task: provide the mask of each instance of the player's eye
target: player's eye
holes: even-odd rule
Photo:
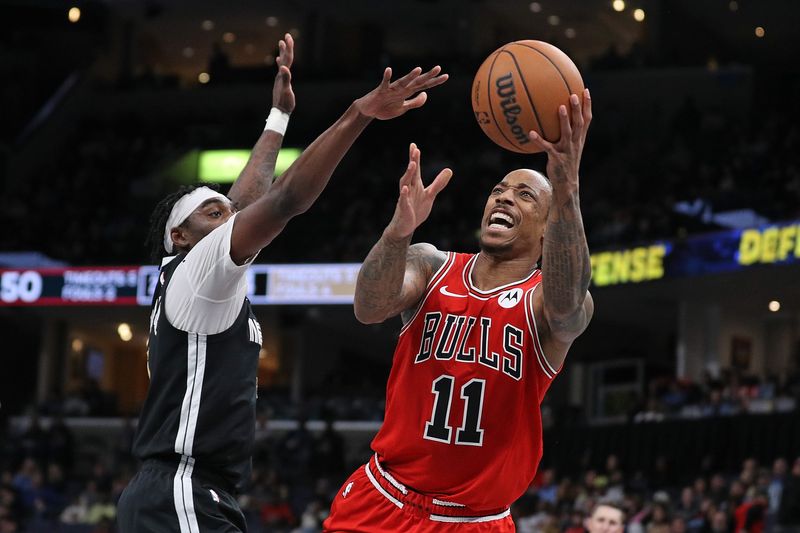
[[[492,189],[491,194],[495,195],[496,194],[501,194],[503,191],[504,190],[500,187],[496,187]]]
[[[523,197],[529,199],[533,199],[533,195],[529,192],[527,191],[523,191],[519,194]]]

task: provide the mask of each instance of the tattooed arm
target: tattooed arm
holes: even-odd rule
[[[283,134],[277,132],[270,129],[263,132],[257,142],[244,168],[230,189],[228,195],[238,210],[243,209],[264,195],[273,181],[276,161],[283,141]],[[294,43],[291,35],[287,33],[284,40],[279,41],[279,56],[276,60],[279,66],[279,71],[274,81],[272,106],[287,114],[291,114],[295,106],[295,98],[291,84],[291,69],[294,53]]]
[[[363,323],[377,323],[403,312],[413,310],[423,295],[429,280],[446,259],[446,254],[426,242],[409,246],[414,230],[429,216],[435,196],[445,187],[452,175],[449,169],[442,170],[427,188],[423,185],[420,172],[420,150],[411,143],[409,154],[409,164],[400,182],[400,193],[394,215],[379,241],[374,245],[361,267],[357,279],[354,302],[354,312],[357,319]],[[403,317],[404,322],[410,318],[406,313]]]
[[[548,219],[544,237],[542,264],[543,274],[542,283],[544,302],[544,313],[553,335],[564,342],[571,342],[584,330],[588,323],[591,314],[587,313],[586,304],[591,305],[591,297],[588,291],[591,274],[590,257],[583,226],[579,203],[579,195],[577,188],[571,191],[554,192],[553,202]]]
[[[373,247],[362,265],[358,276],[355,294],[354,309],[357,319],[363,323],[377,323],[402,313],[404,324],[410,317],[407,313],[415,308],[425,291],[428,281],[446,259],[446,254],[427,243],[419,243],[409,246],[411,236],[399,239],[389,236],[385,230],[383,236]]]
[[[542,258],[542,289],[534,297],[534,313],[544,317],[544,323],[540,327],[540,336],[548,363],[555,369],[560,367],[572,342],[585,330],[593,314],[594,304],[588,289],[591,276],[590,257],[582,220],[579,197],[579,165],[588,127],[592,117],[589,91],[585,90],[583,96],[583,106],[577,94],[570,97],[570,113],[564,105],[560,107],[561,136],[558,142],[553,144],[541,139],[535,132],[531,132],[531,139],[548,153],[547,173],[553,188],[552,202],[544,235]]]

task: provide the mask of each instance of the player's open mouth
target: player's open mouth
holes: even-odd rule
[[[504,231],[514,227],[515,223],[513,217],[506,213],[501,211],[496,211],[491,213],[488,222],[488,228],[493,230]]]

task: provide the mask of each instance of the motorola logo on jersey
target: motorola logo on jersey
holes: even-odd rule
[[[501,293],[498,297],[498,302],[500,306],[504,308],[509,309],[517,305],[522,299],[523,293],[521,288],[517,288]]]
[[[422,337],[419,350],[414,360],[415,364],[423,363],[432,357],[436,360],[454,360],[461,363],[479,364],[500,372],[518,381],[522,378],[523,353],[525,336],[523,330],[507,323],[503,324],[502,347],[490,345],[490,341],[493,322],[491,317],[477,317],[448,314],[443,318],[441,312],[429,312],[424,315]],[[492,351],[497,348],[500,353]]]

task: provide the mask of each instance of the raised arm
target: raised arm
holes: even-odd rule
[[[579,190],[579,166],[588,128],[592,118],[590,94],[587,88],[580,99],[577,95],[570,96],[570,111],[563,105],[559,110],[561,137],[557,143],[549,143],[534,132],[530,133],[531,140],[543,148],[548,155],[547,174],[553,188],[553,197],[544,235],[542,262],[542,289],[534,300],[534,312],[542,310],[545,317],[543,347],[549,363],[555,368],[560,367],[570,345],[587,327],[593,313],[593,302],[588,290],[591,277],[590,257],[580,209]]]
[[[424,90],[444,83],[448,79],[438,66],[423,74],[419,67],[397,80],[391,83],[391,69],[387,68],[379,86],[369,93],[355,101],[337,121],[317,138],[269,189],[266,194],[237,216],[231,240],[231,257],[236,261],[242,261],[256,253],[274,239],[282,230],[291,218],[307,210],[323,190],[334,170],[355,140],[374,117],[383,120],[397,117],[412,109],[420,107],[426,102],[427,95]]]
[[[400,190],[395,212],[392,219],[379,240],[373,247],[359,270],[354,297],[354,312],[357,319],[363,323],[375,323],[414,308],[424,294],[427,283],[446,258],[446,254],[428,243],[420,243],[410,246],[410,242],[415,230],[429,215],[436,196],[447,184],[452,176],[451,169],[443,169],[427,188],[422,183],[420,168],[420,150],[412,143],[409,152],[409,164],[399,183]]]
[[[294,56],[294,40],[288,32],[283,39],[279,41],[279,55],[276,61],[280,67],[273,86],[272,110],[266,127],[253,149],[246,165],[230,189],[228,196],[240,211],[264,195],[274,178],[276,160],[283,141],[286,116],[290,115],[295,107],[295,98],[291,84],[291,68]]]

